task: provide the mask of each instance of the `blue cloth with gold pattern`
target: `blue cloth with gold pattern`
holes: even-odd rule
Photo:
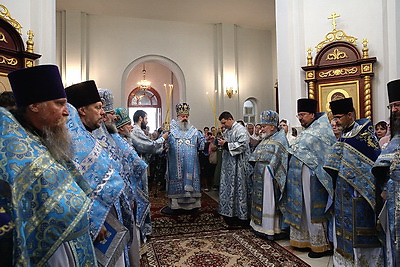
[[[303,130],[294,140],[289,151],[292,155],[289,161],[289,166],[286,186],[286,190],[282,204],[282,206],[286,206],[285,213],[285,222],[300,230],[301,219],[304,202],[302,180],[302,168],[305,164],[310,170],[310,188],[311,192],[319,192],[311,195],[311,219],[313,223],[327,221],[329,216],[326,212],[326,204],[329,196],[333,199],[333,186],[331,177],[323,168],[326,157],[336,140],[326,114],[324,113],[317,113],[316,118],[309,127]]]
[[[251,155],[249,161],[255,162],[253,178],[252,204],[251,217],[254,222],[259,225],[262,225],[264,192],[264,172],[269,170],[273,179],[276,208],[278,210],[284,209],[279,203],[285,187],[288,167],[289,145],[284,130],[282,129],[271,136],[262,140]]]
[[[132,230],[134,228],[128,224],[132,223],[128,220],[129,216],[129,213],[133,213],[131,206],[132,203],[135,203],[135,223],[140,229],[143,236],[144,237],[152,232],[146,232],[145,227],[145,222],[146,218],[150,213],[150,203],[149,198],[143,189],[143,175],[146,175],[147,165],[145,161],[141,159],[131,145],[126,142],[119,134],[109,134],[104,124],[100,128],[93,132],[95,137],[106,144],[105,148],[109,153],[112,158],[117,164],[116,168],[124,180],[126,185],[121,198],[121,206],[124,220],[124,224],[127,228]]]
[[[172,120],[170,127],[170,134],[168,140],[170,147],[168,151],[168,175],[167,196],[170,198],[201,198],[200,185],[200,169],[198,157],[198,150],[200,150],[204,147],[205,139],[203,135],[195,128],[193,126],[187,130],[183,131],[179,127],[176,120]]]
[[[372,169],[372,172],[376,178],[379,185],[384,189],[386,189],[386,203],[388,218],[392,256],[392,261],[396,266],[400,266],[400,243],[396,242],[400,237],[400,217],[395,215],[400,213],[400,200],[397,196],[400,191],[400,155],[399,151],[400,143],[400,135],[396,134],[382,151],[375,163]],[[386,235],[381,236],[386,242]]]
[[[91,187],[92,192],[89,196],[92,201],[89,207],[90,229],[90,233],[93,239],[96,238],[109,212],[124,190],[125,184],[119,173],[115,170],[116,162],[112,160],[108,153],[104,150],[105,143],[96,140],[92,134],[86,130],[75,108],[71,105],[67,103],[70,116],[67,125],[69,131],[72,139],[73,161],[76,167]]]
[[[58,162],[51,156],[49,151],[41,142],[38,137],[26,131],[7,110],[0,108],[0,131],[1,135],[0,150],[0,156],[2,163],[0,167],[1,181],[8,183],[11,189],[11,196],[0,195],[3,201],[7,198],[11,208],[11,216],[15,226],[13,242],[14,246],[14,265],[23,266],[43,266],[63,242],[69,242],[75,257],[77,266],[96,264],[92,242],[89,235],[89,224],[88,211],[91,201],[87,196],[91,191],[90,187],[74,167],[72,163],[63,165]]]
[[[371,174],[371,169],[380,152],[380,148],[373,131],[373,125],[369,119],[357,120],[351,132],[342,135],[338,141],[333,147],[328,157],[324,167],[331,175],[335,182],[335,195],[334,204],[335,224],[337,244],[336,251],[346,258],[352,261],[354,259],[353,248],[380,247],[380,243],[377,237],[376,226],[376,217],[375,210],[376,206],[375,177]]]

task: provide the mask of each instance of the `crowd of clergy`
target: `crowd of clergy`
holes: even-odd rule
[[[146,133],[147,113],[138,109],[131,120],[127,108],[114,106],[111,90],[97,88],[95,81],[87,81],[64,88],[58,68],[54,65],[41,65],[11,72],[7,75],[13,91],[0,94],[0,109],[0,232],[1,266],[140,266],[140,250],[152,232],[149,193],[149,176],[164,184],[169,203],[160,211],[169,216],[196,213],[201,207],[202,183],[206,192],[211,186],[219,193],[219,211],[229,230],[248,226],[257,236],[272,241],[289,237],[292,248],[308,252],[308,257],[317,258],[333,255],[334,266],[400,266],[400,217],[399,178],[400,150],[400,79],[387,84],[390,115],[390,132],[387,124],[380,123],[374,127],[370,119],[357,119],[352,98],[339,98],[331,100],[329,113],[318,112],[318,101],[301,97],[297,102],[297,117],[302,128],[298,133],[288,131],[288,121],[280,118],[278,113],[272,110],[262,111],[258,125],[244,125],[235,120],[230,112],[224,110],[219,117],[220,127],[201,132],[190,123],[190,107],[188,103],[176,104],[176,118],[161,128],[153,138]],[[207,163],[214,168],[200,168]]]

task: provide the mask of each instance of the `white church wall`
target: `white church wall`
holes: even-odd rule
[[[258,30],[245,29],[238,27],[238,63],[239,85],[239,117],[242,117],[243,113],[243,103],[249,98],[253,98],[257,100],[256,120],[258,123],[260,113],[265,110],[270,109],[275,110],[274,83],[275,83],[274,74],[275,67],[273,64],[273,38],[271,32]]]
[[[189,103],[191,107],[191,120],[197,128],[201,128],[205,125],[214,125],[214,115],[206,92],[208,92],[211,102],[213,102],[213,91],[218,89],[217,114],[226,109],[235,114],[242,115],[242,104],[247,96],[253,96],[260,100],[260,106],[272,106],[274,102],[268,89],[273,87],[273,72],[271,40],[271,32],[247,29],[238,29],[233,25],[222,25],[223,33],[220,37],[214,24],[197,24],[94,15],[88,15],[78,12],[59,12],[59,22],[58,31],[65,32],[60,37],[60,44],[65,46],[59,53],[59,59],[65,64],[59,64],[68,70],[69,66],[65,62],[81,61],[83,70],[88,71],[80,79],[94,79],[99,87],[107,88],[113,91],[115,99],[115,105],[125,106],[128,93],[123,80],[123,74],[134,60],[148,56],[158,56],[165,57],[177,64],[183,73],[185,85],[180,88],[185,91],[178,94],[174,91],[174,105],[181,100]],[[237,80],[241,82],[240,100],[228,99],[224,92],[224,85],[218,83],[218,58],[223,60],[225,65],[241,69]],[[219,36],[225,44],[225,51],[217,50]],[[71,83],[66,75],[66,83]],[[166,94],[159,92],[162,98]]]
[[[307,48],[312,46],[313,50],[312,54],[315,58],[315,46],[324,39],[326,34],[333,30],[332,21],[327,19],[333,11],[341,16],[337,20],[337,29],[343,30],[347,34],[358,38],[357,47],[361,52],[363,39],[368,39],[369,56],[378,58],[375,67],[375,76],[372,81],[373,93],[373,122],[388,118],[388,113],[385,107],[387,105],[386,84],[389,80],[395,78],[399,63],[396,47],[398,37],[395,33],[396,29],[395,23],[399,12],[394,0],[382,1],[367,0],[363,1],[351,1],[343,0],[333,1],[305,0],[281,0],[276,2],[278,62],[278,70],[280,94],[280,104],[286,108],[284,114],[298,125],[299,124],[295,117],[296,109],[296,99],[307,95],[303,72],[300,67],[306,66]],[[288,95],[292,99],[287,101]]]
[[[186,99],[178,99],[187,102],[191,105],[191,119],[197,127],[202,128],[203,124],[213,121],[213,114],[211,108],[208,108],[208,102],[205,91],[214,87],[213,78],[214,69],[213,64],[213,48],[214,34],[213,25],[206,25],[150,20],[87,15],[87,23],[88,79],[94,79],[99,87],[108,88],[113,91],[116,105],[126,106],[126,93],[122,87],[122,75],[126,67],[137,58],[148,55],[161,55],[170,59],[179,65],[183,72],[186,83]]]

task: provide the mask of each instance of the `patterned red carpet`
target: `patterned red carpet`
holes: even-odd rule
[[[151,240],[146,246],[146,252],[142,257],[141,262],[142,266],[186,266],[190,267],[209,266],[229,267],[236,266],[310,266],[299,259],[276,243],[264,240],[257,237],[248,229],[241,229],[239,230],[225,230],[197,233],[161,237]]]
[[[153,232],[151,237],[155,237],[169,235],[201,232],[225,229],[228,227],[222,218],[218,213],[218,203],[206,194],[202,193],[202,206],[198,211],[191,214],[179,215],[166,215],[161,213],[161,209],[166,206],[168,201],[165,195],[165,192],[160,192],[155,198],[152,193],[150,198],[151,204],[151,209]]]
[[[186,266],[190,267],[213,266],[223,267],[240,266],[310,266],[276,243],[264,240],[254,235],[250,229],[243,229],[227,230],[228,226],[218,213],[218,203],[206,194],[202,193],[202,207],[196,212],[192,214],[178,215],[166,215],[161,213],[161,209],[168,203],[164,191],[155,198],[152,193],[151,201],[151,205],[153,232],[150,239],[141,250],[141,266]]]

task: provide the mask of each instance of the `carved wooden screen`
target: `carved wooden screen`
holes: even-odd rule
[[[35,60],[40,57],[40,55],[33,53],[33,33],[29,30],[29,37],[27,43],[27,50],[25,50],[25,46],[20,31],[21,31],[21,27],[18,22],[11,18],[7,8],[0,4],[2,18],[0,16],[0,93],[6,90],[10,91],[11,89],[8,81],[7,74],[12,71],[17,69],[34,66],[35,64]]]
[[[367,41],[363,40],[362,56],[355,44],[356,37],[351,42],[343,41],[336,41],[326,44],[317,52],[314,63],[312,63],[311,50],[308,51],[308,65],[301,68],[306,72],[306,81],[308,85],[309,98],[318,100],[319,104],[319,111],[327,112],[329,117],[330,113],[329,102],[336,99],[347,97],[352,97],[357,118],[372,118],[372,94],[371,79],[374,75],[373,68],[373,63],[377,61],[375,57],[370,58],[368,55]]]

